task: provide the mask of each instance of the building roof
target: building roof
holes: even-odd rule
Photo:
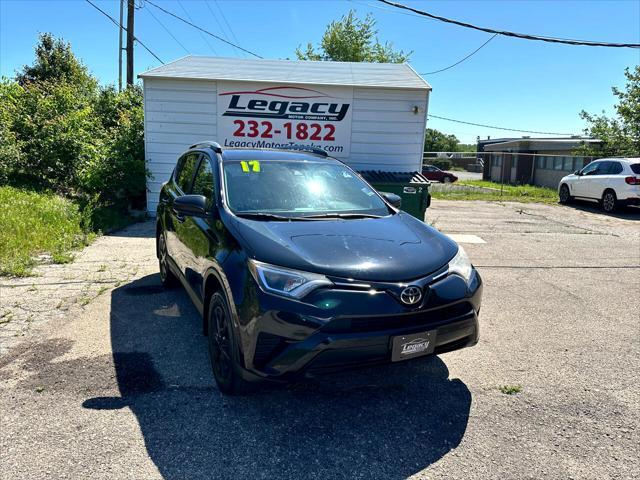
[[[221,80],[326,85],[342,85],[364,87],[404,88],[431,90],[431,86],[407,64],[351,62],[305,61],[228,58],[190,55],[140,74],[140,78],[174,78],[205,80]]]
[[[536,138],[525,137],[517,139],[513,139],[501,142],[488,144],[484,146],[484,151],[546,151],[569,150],[576,148],[585,143],[601,143],[601,140],[587,137],[571,137],[549,138]]]

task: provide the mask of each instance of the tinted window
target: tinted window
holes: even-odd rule
[[[387,216],[389,211],[386,205],[373,189],[350,170],[340,164],[300,161],[248,161],[228,161],[224,163],[225,199],[230,209],[237,213],[262,212],[294,217],[314,214],[333,213],[354,213]]]
[[[614,162],[606,161],[602,161],[604,162],[600,162],[597,170],[596,175],[605,175],[609,173],[611,165]]]
[[[594,175],[599,166],[602,162],[593,162],[588,165],[582,170],[582,174],[585,175]]]
[[[636,174],[640,174],[640,163],[635,163],[637,164],[631,164],[630,166],[632,171]]]
[[[611,161],[613,162],[609,162],[610,164],[608,172],[610,174],[620,174],[623,170],[623,168],[620,162]]]
[[[192,191],[193,194],[202,195],[207,198],[207,210],[212,206],[214,198],[214,177],[210,162],[207,157],[203,157],[193,184]]]
[[[190,192],[191,184],[195,171],[199,154],[195,153],[193,154],[188,154],[181,159],[176,170],[175,181],[184,194],[189,194]]]

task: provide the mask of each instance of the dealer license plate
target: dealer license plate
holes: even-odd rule
[[[433,353],[435,346],[436,330],[419,333],[392,337],[392,362],[400,361]]]

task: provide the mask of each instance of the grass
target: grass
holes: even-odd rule
[[[124,227],[136,221],[122,207],[86,205],[82,211],[76,202],[51,193],[40,193],[7,186],[2,186],[0,190],[0,254],[0,276],[13,276],[24,277],[32,274],[32,268],[37,262],[35,257],[41,254],[49,255],[53,263],[64,264],[72,262],[74,258],[73,251],[89,244],[97,233],[107,233]]]
[[[558,201],[558,196],[556,190],[544,187],[540,187],[528,185],[502,185],[498,183],[481,180],[467,180],[465,181],[458,181],[453,185],[465,185],[492,189],[492,191],[466,191],[462,190],[442,191],[436,191],[432,192],[432,197],[437,199],[456,200],[474,200],[497,201],[506,201],[528,203],[535,203],[556,204]]]
[[[0,187],[0,246],[0,275],[21,276],[29,275],[35,262],[34,256],[44,253],[50,254],[55,263],[65,263],[71,260],[70,251],[87,244],[91,240],[91,235],[86,234],[81,227],[81,215],[76,204],[57,195],[27,191],[9,187]]]
[[[499,387],[499,389],[503,394],[510,395],[517,394],[521,392],[522,392],[522,386],[520,385],[504,385]]]

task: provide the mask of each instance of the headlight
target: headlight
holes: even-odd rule
[[[448,267],[449,274],[456,274],[464,278],[467,283],[469,283],[473,269],[470,260],[462,246],[459,246],[459,250],[452,260],[449,262]]]
[[[249,268],[254,278],[261,288],[269,292],[284,296],[298,299],[302,298],[311,291],[322,286],[329,286],[333,283],[323,275],[314,273],[300,271],[272,265],[254,260],[250,259],[248,263]]]

